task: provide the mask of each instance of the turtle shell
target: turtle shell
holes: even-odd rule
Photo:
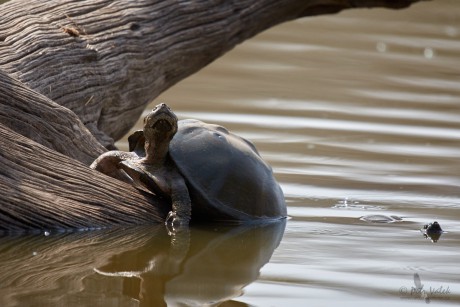
[[[202,122],[198,120],[187,119],[178,122],[178,131],[170,143],[170,155],[187,182],[192,202],[192,214],[194,219],[241,221],[268,218],[284,218],[287,214],[283,192],[275,179],[271,168],[261,157],[252,143],[230,132],[223,127]]]

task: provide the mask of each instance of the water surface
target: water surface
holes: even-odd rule
[[[265,227],[192,229],[190,246],[175,251],[164,228],[119,229],[77,234],[54,234],[3,239],[1,245],[0,306],[160,306],[167,302],[169,306],[334,306],[395,306],[460,304],[460,270],[458,264],[460,234],[460,4],[455,0],[438,0],[418,4],[407,10],[355,10],[335,15],[297,20],[274,28],[243,44],[206,68],[172,88],[157,100],[168,103],[181,118],[195,118],[222,125],[253,141],[262,155],[271,165],[285,193],[289,217],[286,224]],[[436,242],[423,236],[419,229],[436,219],[446,231]],[[370,215],[399,217],[385,223],[382,219],[361,219]],[[117,144],[126,149],[126,139]]]

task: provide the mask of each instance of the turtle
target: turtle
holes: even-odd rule
[[[429,239],[433,242],[437,242],[440,238],[441,236],[444,232],[440,225],[437,221],[433,221],[435,222],[424,225],[422,229],[420,229],[420,230],[425,238]]]
[[[427,224],[423,227],[422,231],[428,234],[439,234],[443,233],[443,231],[440,225],[437,221],[433,221],[435,222]]]
[[[231,132],[219,125],[205,123],[194,119],[180,120],[166,104],[160,103],[144,118],[143,130],[136,131],[128,137],[129,152],[110,151],[100,156],[92,163],[91,167],[110,176],[130,183],[141,189],[151,192],[170,201],[172,208],[165,222],[174,226],[189,225],[193,214],[193,221],[240,222],[259,220],[273,220],[285,218],[287,214],[283,191],[274,177],[272,169],[261,157],[254,145],[249,141]]]

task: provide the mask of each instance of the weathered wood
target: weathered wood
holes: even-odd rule
[[[121,0],[53,1],[31,0],[12,0],[0,5],[0,229],[37,229],[100,227],[116,224],[137,224],[161,221],[170,207],[151,195],[143,195],[132,187],[91,170],[86,166],[105,149],[100,144],[109,147],[129,130],[148,103],[169,87],[208,64],[239,43],[273,25],[298,17],[337,12],[345,8],[384,6],[395,8],[405,7],[418,0],[247,0],[234,1],[218,0],[188,2],[183,1]]]
[[[397,8],[406,6],[419,0],[248,0],[230,1],[224,0],[206,1],[98,0],[76,1],[11,0],[0,6],[2,14],[0,21],[0,68],[38,92],[74,112],[103,145],[108,146],[125,134],[137,120],[147,104],[165,90],[180,80],[200,69],[246,39],[280,22],[305,16],[332,13],[349,8],[383,6]]]
[[[21,135],[0,124],[0,183],[0,231],[13,231],[25,229],[41,229],[45,230],[58,229],[98,227],[106,227],[112,225],[145,224],[163,221],[166,213],[170,210],[170,206],[149,194],[142,194],[131,186],[90,169],[83,164],[64,155],[60,154]]]
[[[88,164],[105,151],[104,147],[98,143],[94,137],[85,127],[74,113],[68,109],[57,104],[46,97],[32,90],[22,83],[14,79],[0,70],[0,123],[20,134],[47,147],[65,155]],[[8,151],[3,144],[0,144],[1,150]]]

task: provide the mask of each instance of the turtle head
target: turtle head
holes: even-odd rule
[[[178,127],[178,118],[166,104],[162,103],[156,106],[144,119],[144,125],[143,129],[146,140],[151,142],[166,141],[167,139],[168,143],[173,137],[177,131]]]

